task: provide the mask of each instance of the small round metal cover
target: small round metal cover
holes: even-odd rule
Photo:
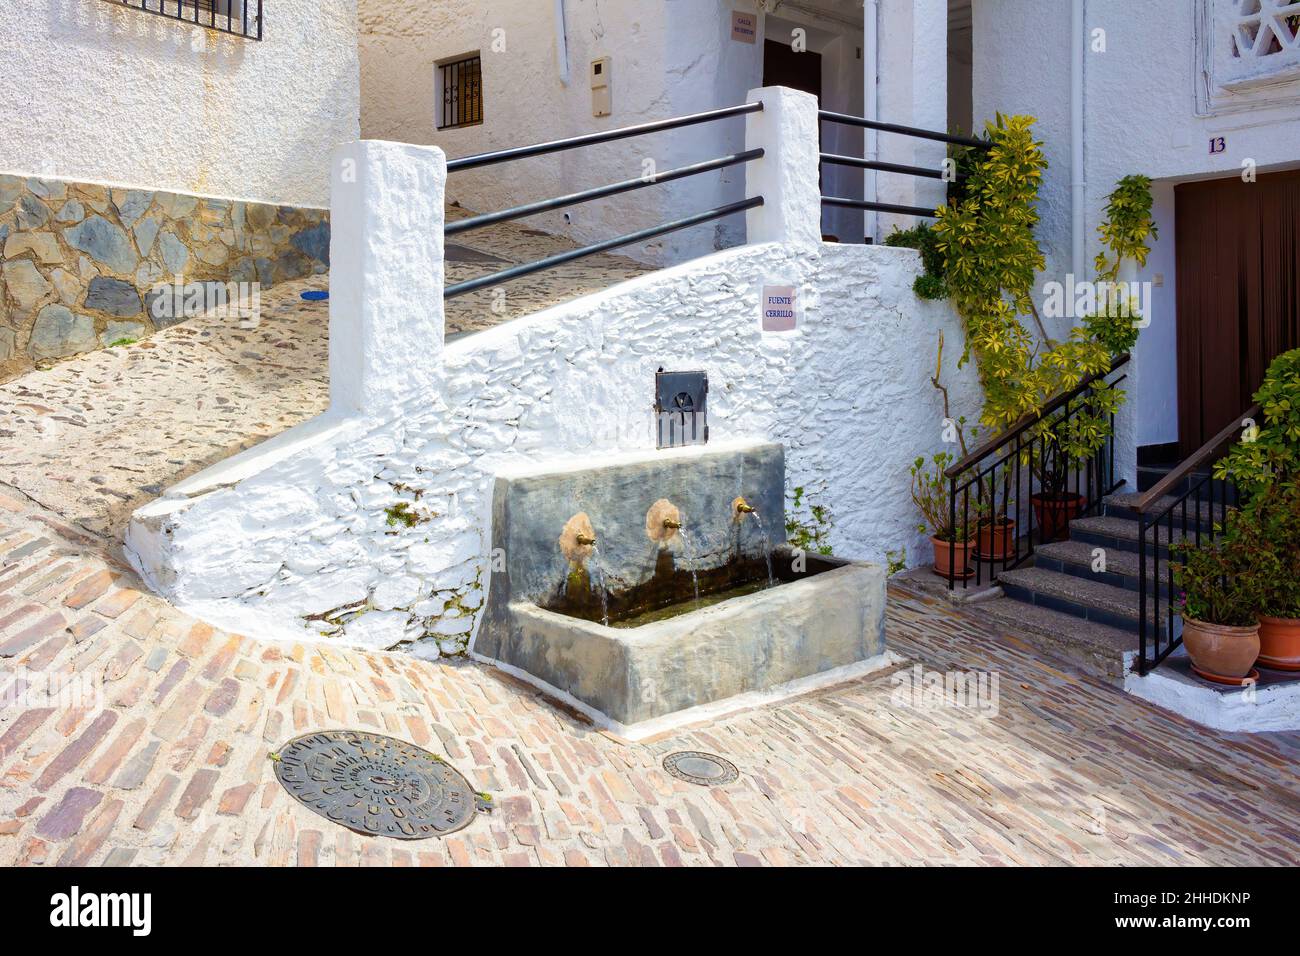
[[[363,731],[347,730],[311,733],[291,740],[273,757],[276,776],[292,796],[314,812],[355,832],[406,840],[416,840],[445,835],[467,826],[483,803],[462,774],[430,752],[402,740]]]
[[[739,776],[737,768],[724,758],[708,753],[692,751],[674,752],[663,759],[664,769],[673,776],[684,781],[703,786],[719,786],[729,784],[737,780]]]

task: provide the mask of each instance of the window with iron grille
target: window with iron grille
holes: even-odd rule
[[[460,58],[454,61],[438,64],[441,101],[441,113],[438,129],[447,129],[479,124],[483,121],[481,62],[480,55],[476,53],[470,56]]]
[[[214,30],[247,39],[262,40],[262,14],[263,0],[106,0],[113,4]]]

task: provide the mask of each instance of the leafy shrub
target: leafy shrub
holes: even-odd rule
[[[1260,389],[1253,398],[1263,409],[1264,425],[1240,442],[1215,468],[1216,477],[1233,480],[1249,499],[1279,487],[1292,487],[1300,482],[1300,349],[1294,349],[1279,356],[1271,363]]]
[[[968,541],[972,537],[971,518],[958,508],[957,521],[953,523],[949,497],[950,483],[943,473],[956,461],[948,451],[935,454],[928,466],[924,457],[918,457],[910,469],[912,478],[911,491],[912,499],[927,522],[918,527],[922,532],[947,542]]]
[[[908,230],[895,229],[884,241],[886,246],[918,249],[920,253],[924,272],[914,282],[914,291],[919,298],[932,300],[943,299],[949,295],[944,277],[945,269],[945,258],[938,246],[936,235],[927,223],[922,223]]]
[[[1174,547],[1182,560],[1173,565],[1175,582],[1180,591],[1178,602],[1184,617],[1211,624],[1226,626],[1250,626],[1256,624],[1265,599],[1266,584],[1276,576],[1273,551],[1266,544],[1258,521],[1241,511],[1229,512],[1224,524],[1224,533],[1214,540],[1203,540],[1200,545],[1185,543]]]
[[[1105,347],[1112,356],[1118,356],[1131,351],[1139,339],[1140,330],[1133,320],[1137,313],[1134,307],[1116,302],[1111,302],[1101,311],[1090,315],[1084,318],[1084,327],[1090,337]]]
[[[1242,520],[1256,523],[1263,553],[1260,558],[1261,614],[1277,618],[1300,619],[1300,507],[1300,485],[1291,485],[1272,494],[1259,495],[1244,508]]]
[[[1140,175],[1130,175],[1121,178],[1108,198],[1105,219],[1098,229],[1103,243],[1114,257],[1112,262],[1104,251],[1096,256],[1095,264],[1101,280],[1114,280],[1118,278],[1120,266],[1125,258],[1132,258],[1140,266],[1144,266],[1149,252],[1147,238],[1159,238],[1152,214],[1153,198],[1150,190],[1151,178]]]

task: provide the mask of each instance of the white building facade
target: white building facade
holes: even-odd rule
[[[947,129],[947,3],[943,0],[664,0],[597,2],[593,0],[447,0],[434,5],[416,0],[361,0],[362,135],[439,146],[452,158],[738,105],[753,87],[783,85],[815,94],[823,109],[939,130]],[[698,128],[697,134],[611,143],[578,156],[521,163],[506,179],[493,170],[459,173],[449,190],[449,199],[483,212],[640,176],[738,152],[744,147],[744,123],[737,119]],[[742,198],[743,171],[733,167],[683,182],[536,218],[536,227],[585,243],[602,240]],[[864,131],[823,123],[823,148],[832,152],[937,168],[944,157],[943,145]],[[744,241],[744,224],[737,218],[633,247],[625,253],[654,264],[669,264]],[[944,196],[941,184],[902,176],[867,174],[867,190],[878,177],[881,201],[934,206]],[[867,231],[880,238],[895,220],[831,208],[823,216],[822,231],[840,241],[861,243]],[[821,170],[824,194],[860,199],[865,195],[863,170],[829,165]],[[457,112],[466,97],[474,103],[463,118]]]
[[[973,0],[973,114],[985,118],[996,112],[1034,114],[1049,163],[1041,193],[1039,239],[1049,263],[1040,285],[1072,275],[1090,280],[1108,195],[1122,176],[1139,173],[1151,177],[1158,234],[1146,266],[1130,277],[1150,284],[1150,321],[1135,350],[1129,384],[1139,444],[1157,461],[1182,460],[1247,407],[1269,358],[1300,345],[1298,261],[1281,253],[1300,239],[1300,4],[1275,0],[1010,0]],[[1069,319],[1047,320],[1054,334],[1068,328]]]
[[[1296,317],[1284,306],[1250,306],[1228,323],[1233,303],[1188,286],[1180,301],[1178,275],[1203,275],[1194,260],[1214,257],[1215,238],[1250,233],[1252,208],[1285,209],[1294,188],[1288,177],[1300,161],[1300,5],[1281,0],[961,0],[656,0],[644,3],[581,0],[418,3],[361,0],[362,134],[441,146],[451,158],[734,106],[755,86],[785,85],[816,94],[822,109],[927,129],[978,133],[997,113],[1034,115],[1049,164],[1041,194],[1039,237],[1049,264],[1039,284],[1091,279],[1106,198],[1125,174],[1152,177],[1158,233],[1146,269],[1128,278],[1149,284],[1150,321],[1129,370],[1131,442],[1158,458],[1184,457],[1245,406],[1269,357],[1296,345]],[[478,212],[499,209],[732,154],[744,148],[742,120],[700,126],[691,136],[640,137],[566,155],[459,173],[449,184],[448,198]],[[583,244],[604,240],[742,198],[743,168],[734,168],[534,217],[529,224]],[[943,182],[828,163],[821,170],[821,194],[931,209],[945,198]],[[930,169],[941,166],[944,144],[826,122],[821,124],[822,151]],[[738,215],[630,247],[625,254],[655,264],[670,264],[745,241],[744,224]],[[1224,290],[1240,285],[1244,299],[1293,301],[1294,286],[1272,281],[1286,269],[1277,252],[1294,234],[1284,223],[1265,228],[1262,278],[1245,276],[1259,253],[1244,254],[1239,268],[1216,279]],[[879,241],[915,217],[824,207],[822,233],[841,242]],[[1239,179],[1247,169],[1262,189],[1234,197],[1226,184],[1196,187],[1198,181]],[[1069,330],[1070,315],[1047,320],[1053,336]],[[1237,210],[1237,220],[1220,222],[1219,205]]]

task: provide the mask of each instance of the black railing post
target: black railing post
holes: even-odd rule
[[[962,519],[961,530],[962,534],[967,534],[969,526],[969,505],[970,487],[969,482],[963,487],[962,496]],[[963,551],[966,556],[968,565],[972,557],[969,538],[963,538],[961,543],[965,546]],[[963,566],[963,590],[967,589],[969,580],[968,567]],[[953,528],[954,543],[956,543],[957,528]],[[954,555],[956,550],[954,546]]]
[[[950,513],[949,531],[951,536],[951,543],[949,549],[949,566],[948,570],[949,590],[953,590],[955,585],[956,501],[956,478],[952,477],[950,481],[950,493],[949,497]]]
[[[1021,436],[1017,435],[1015,440],[1014,491],[1016,503],[1015,524],[1013,534],[1014,538],[1015,560],[1014,566],[1020,564],[1020,543],[1022,531],[1027,525],[1021,523],[1022,505],[1021,487],[1022,477],[1022,464],[1021,460],[1023,452]],[[1004,561],[1003,571],[1007,569]]]
[[[1138,513],[1139,535],[1139,675],[1145,676],[1148,668],[1147,649],[1147,613],[1146,540],[1147,518],[1145,514]]]

